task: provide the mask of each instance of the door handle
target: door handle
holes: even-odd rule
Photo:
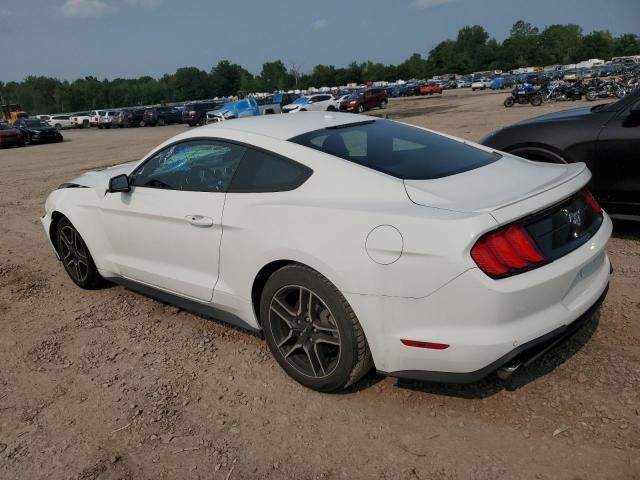
[[[184,218],[192,225],[200,227],[210,227],[214,225],[213,219],[209,217],[198,215],[188,215]]]

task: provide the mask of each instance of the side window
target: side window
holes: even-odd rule
[[[203,140],[185,142],[172,145],[157,153],[142,165],[132,176],[133,185],[140,187],[202,192],[226,192],[239,164],[247,149],[238,145],[214,141]]]
[[[248,193],[288,191],[296,189],[308,179],[313,172],[310,168],[293,161],[262,151],[248,149],[232,181],[228,191],[234,193]]]

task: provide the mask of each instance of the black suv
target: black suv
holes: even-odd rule
[[[207,121],[207,111],[219,109],[224,103],[220,101],[211,101],[209,102],[198,102],[186,104],[182,113],[182,122],[187,123],[191,126],[195,126],[196,124],[205,125]]]
[[[182,123],[182,112],[172,107],[153,107],[145,110],[144,115],[144,120],[146,125],[154,126],[158,125],[163,126],[169,124],[178,123]]]

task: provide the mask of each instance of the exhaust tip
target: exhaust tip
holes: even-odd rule
[[[501,380],[505,380],[509,378],[512,374],[522,366],[522,363],[519,363],[511,365],[502,367],[497,370],[497,375]]]

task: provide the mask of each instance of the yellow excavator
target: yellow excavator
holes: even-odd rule
[[[11,124],[12,125],[19,119],[24,117],[28,117],[28,114],[23,110],[19,104],[2,104],[0,108],[1,110],[1,118],[2,122]]]

